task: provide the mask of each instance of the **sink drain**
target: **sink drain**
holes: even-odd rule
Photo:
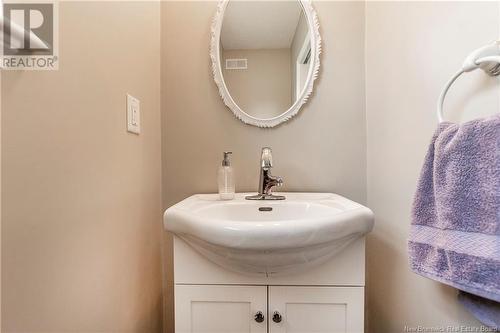
[[[263,211],[268,212],[273,210],[273,208],[271,207],[259,207],[258,209],[259,211]]]

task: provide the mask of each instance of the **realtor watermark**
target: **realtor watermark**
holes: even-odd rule
[[[455,326],[449,325],[451,326],[404,326],[404,332],[415,333],[436,333],[440,332],[445,333],[471,333],[492,332],[497,332],[497,330],[482,325],[480,326],[467,326],[463,325]]]
[[[2,45],[0,57],[0,64],[3,69],[10,70],[57,70],[59,61],[58,52],[58,7],[57,2],[48,0],[32,1],[7,0],[3,2],[2,15]]]

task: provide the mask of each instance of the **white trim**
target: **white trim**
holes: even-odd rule
[[[212,23],[211,34],[210,55],[214,80],[218,87],[219,93],[224,102],[237,118],[247,124],[262,127],[274,127],[288,120],[297,114],[304,103],[305,105],[313,90],[313,84],[319,73],[321,46],[321,37],[319,33],[319,23],[317,15],[312,5],[311,0],[298,0],[301,4],[308,22],[309,34],[311,41],[311,57],[312,65],[309,70],[308,78],[300,96],[289,109],[280,115],[275,117],[263,119],[254,117],[243,111],[232,98],[224,81],[220,61],[220,37],[224,13],[229,0],[220,0]]]
[[[310,42],[310,36],[311,35],[307,34],[302,46],[298,54],[296,64],[295,63],[296,68],[295,71],[296,71],[294,87],[295,85],[295,95],[293,96],[300,96],[302,88],[298,83],[302,82],[301,81],[301,65],[303,65],[303,63],[309,52],[310,49],[312,53],[312,48]],[[311,63],[312,62],[313,58],[310,58]]]
[[[300,59],[300,61],[302,64],[305,59],[309,50],[310,44],[310,35],[308,34],[304,40],[303,44],[301,47],[300,51],[299,51],[297,59]],[[312,47],[311,48],[312,50]]]

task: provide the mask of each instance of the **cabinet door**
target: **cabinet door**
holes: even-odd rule
[[[267,286],[225,286],[203,285],[175,285],[175,333],[267,333]],[[259,311],[265,319],[259,323],[255,317]]]
[[[269,301],[268,316],[270,333],[363,333],[364,329],[364,287],[290,287],[270,286],[269,291]],[[282,317],[280,322],[276,323],[273,316],[277,311]]]

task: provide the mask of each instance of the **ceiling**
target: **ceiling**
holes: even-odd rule
[[[225,11],[221,34],[221,41],[222,45],[225,50],[243,49],[272,49],[289,48],[292,42],[302,9],[299,1],[230,1]]]

